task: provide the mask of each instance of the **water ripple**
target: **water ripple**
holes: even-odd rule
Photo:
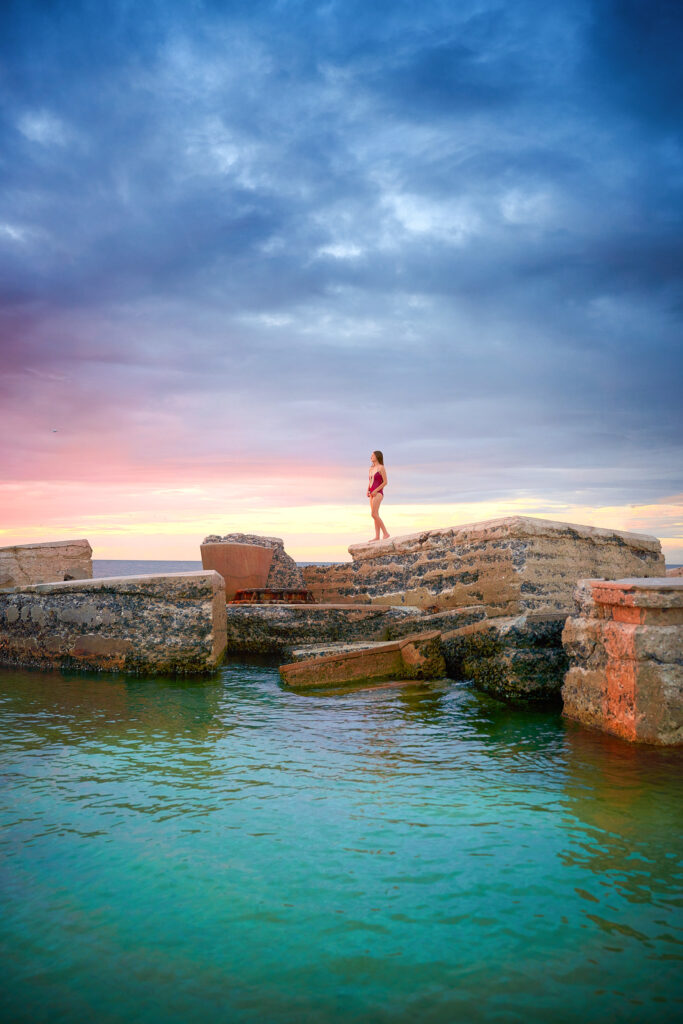
[[[638,748],[567,723],[555,712],[517,712],[458,684],[304,696],[283,690],[272,667],[229,665],[215,681],[140,680],[58,673],[1,672],[0,843],[5,911],[0,923],[7,978],[2,1003],[7,1019],[72,1020],[73,992],[103,1021],[201,1021],[211,1006],[218,1021],[394,1021],[473,1019],[484,1004],[495,1020],[575,1020],[589,1004],[596,1019],[673,1019],[682,992],[681,752]]]

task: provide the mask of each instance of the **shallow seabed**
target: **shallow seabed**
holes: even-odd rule
[[[212,681],[147,680],[18,671],[0,673],[2,791],[0,849],[4,909],[0,921],[2,968],[0,1015],[5,1022],[243,1022],[669,1021],[683,1013],[681,888],[681,752],[635,747],[567,723],[557,713],[513,711],[460,685],[301,696],[283,690],[272,667],[232,664]]]

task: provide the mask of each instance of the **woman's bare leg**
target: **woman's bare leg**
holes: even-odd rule
[[[371,512],[375,527],[375,536],[374,541],[380,540],[380,531],[383,533],[383,539],[389,538],[389,534],[379,514],[379,509],[382,499],[381,495],[377,498],[371,499]]]

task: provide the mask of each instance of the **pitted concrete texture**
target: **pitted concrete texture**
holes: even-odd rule
[[[227,618],[227,642],[230,653],[277,653],[284,654],[301,645],[344,641],[387,640],[389,630],[409,619],[414,623],[416,610],[412,608],[359,605],[270,604],[228,604],[226,608]]]
[[[576,591],[577,614],[566,621],[562,642],[571,661],[562,690],[565,716],[631,741],[665,745],[683,745],[683,578],[663,577],[659,579],[591,580],[580,581]]]
[[[265,586],[278,589],[282,588],[303,589],[304,584],[301,570],[294,560],[284,549],[284,544],[281,538],[240,533],[231,533],[224,536],[212,535],[205,538],[203,544],[223,543],[253,545],[265,547],[272,549],[272,559]]]
[[[26,586],[39,583],[92,578],[92,550],[88,541],[84,539],[0,547],[0,587]]]
[[[0,590],[0,664],[45,667],[77,667],[94,670],[112,670],[141,674],[198,674],[213,670],[219,663],[226,647],[226,617],[223,579],[218,573],[211,571],[177,574],[102,578],[94,580],[43,584]]]
[[[577,580],[584,577],[658,576],[665,572],[660,542],[655,537],[517,516],[477,523],[428,531],[377,542],[349,546],[352,562],[323,567],[304,567],[304,580],[318,602],[410,605],[434,612],[476,606],[483,608],[487,617],[518,615],[527,612],[571,612],[573,605],[572,596]]]
[[[327,656],[351,653],[385,646],[386,641],[359,641],[355,642],[334,642],[319,644],[311,644],[292,649],[289,654],[293,663]]]
[[[406,637],[400,640],[302,660],[280,666],[280,674],[285,683],[293,687],[321,687],[343,684],[354,684],[368,680],[435,679],[445,676],[445,664],[441,648],[441,637],[437,630],[429,633]]]
[[[569,662],[562,646],[562,631],[565,620],[564,613],[532,613],[514,617],[498,617],[477,622],[443,634],[442,640],[448,673],[451,678],[472,680],[476,688],[510,704],[538,704],[559,702],[563,678]]]

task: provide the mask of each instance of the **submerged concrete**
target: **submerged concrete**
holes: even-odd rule
[[[194,674],[213,670],[220,663],[226,644],[224,583],[220,574],[211,571],[175,574],[120,577],[45,584],[0,590],[0,664],[11,665],[112,670],[144,674]]]
[[[500,617],[475,623],[443,634],[443,644],[448,672],[452,678],[472,680],[476,688],[508,703],[519,704],[559,703],[564,674],[568,666],[568,659],[562,645],[562,634],[565,618],[563,614],[532,614],[513,617]]]
[[[576,592],[578,613],[567,620],[563,634],[564,646],[571,663],[563,684],[564,713],[568,717],[631,741],[665,745],[683,745],[683,577],[664,577],[650,580],[581,581]]]
[[[441,648],[441,637],[438,630],[392,642],[315,657],[280,666],[280,674],[285,683],[293,687],[321,687],[343,684],[353,684],[370,680],[410,680],[442,678],[445,674],[445,664]]]

